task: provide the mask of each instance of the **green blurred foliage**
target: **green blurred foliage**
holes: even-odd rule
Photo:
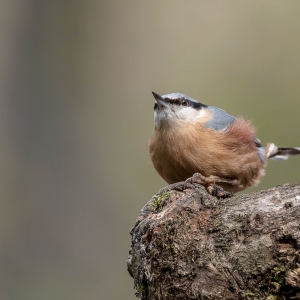
[[[0,5],[1,16],[0,91],[0,130],[1,196],[0,223],[1,299],[65,299],[135,299],[132,280],[125,269],[130,242],[129,231],[144,204],[159,189],[165,185],[152,166],[148,153],[147,142],[152,131],[153,105],[152,89],[158,93],[183,92],[205,103],[221,107],[234,115],[242,115],[254,122],[262,142],[274,141],[281,146],[300,146],[299,126],[300,26],[299,1],[240,1],[236,0],[222,1],[177,0],[167,1],[71,1],[3,0]],[[294,157],[285,162],[270,162],[265,176],[260,185],[247,191],[269,188],[287,182],[299,182],[300,158]]]

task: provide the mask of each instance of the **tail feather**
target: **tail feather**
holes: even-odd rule
[[[269,158],[275,160],[285,160],[289,158],[289,156],[294,155],[300,155],[300,148],[295,147],[293,148],[279,148],[275,145],[271,143],[272,144],[268,144],[265,151],[267,158]]]

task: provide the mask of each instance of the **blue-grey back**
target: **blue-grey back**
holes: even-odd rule
[[[224,110],[213,106],[208,106],[207,109],[212,113],[212,117],[205,125],[206,128],[209,128],[218,131],[223,130],[227,128],[234,122],[236,118],[228,113]]]

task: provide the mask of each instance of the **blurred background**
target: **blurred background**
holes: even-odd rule
[[[3,0],[0,4],[0,145],[0,298],[12,300],[89,299],[135,299],[132,279],[125,268],[130,244],[129,232],[142,208],[152,195],[166,184],[153,169],[148,153],[148,140],[152,131],[154,101],[151,91],[159,93],[182,92],[204,103],[220,107],[235,115],[242,115],[254,122],[263,143],[272,141],[282,146],[300,146],[299,124],[300,94],[300,1],[255,0],[251,1],[230,0],[202,1],[196,0],[148,1],[134,0],[130,1],[62,0],[43,1],[33,0]],[[259,186],[245,192],[274,187],[278,184],[300,182],[300,157],[294,157],[285,162],[269,161],[267,175]]]

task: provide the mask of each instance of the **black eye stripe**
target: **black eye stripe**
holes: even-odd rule
[[[174,99],[166,98],[164,99],[166,100],[170,103],[172,104],[179,105],[189,106],[191,102],[187,99],[183,98]]]
[[[165,98],[165,100],[171,104],[175,105],[186,106],[192,107],[198,110],[203,109],[201,108],[206,107],[208,106],[199,102],[193,101],[192,101],[188,99],[182,97],[182,98],[173,99],[169,98]]]

